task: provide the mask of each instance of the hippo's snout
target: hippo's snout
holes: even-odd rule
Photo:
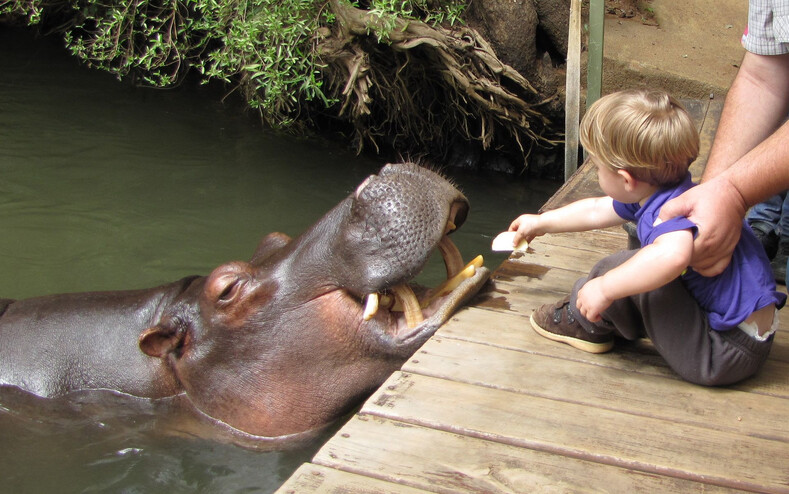
[[[464,281],[475,276],[484,263],[481,255],[465,265],[461,254],[449,236],[466,221],[469,209],[468,200],[456,187],[439,174],[413,164],[391,164],[383,168],[379,174],[369,177],[357,187],[353,195],[353,217],[364,218],[366,236],[373,237],[380,248],[376,253],[376,264],[386,266],[378,272],[388,271],[382,283],[369,283],[361,295],[364,303],[363,320],[372,322],[374,318],[391,321],[388,333],[401,336],[413,334],[436,313],[447,313],[456,307],[441,309],[444,302],[467,298],[460,295],[449,296],[463,286]],[[446,267],[447,280],[433,290],[422,290],[418,296],[408,282],[422,270],[432,252],[438,248]],[[469,290],[478,290],[480,283],[475,283]]]

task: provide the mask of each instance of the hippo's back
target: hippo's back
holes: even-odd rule
[[[54,396],[81,389],[110,389],[137,396],[156,397],[177,393],[177,385],[174,377],[160,359],[151,358],[141,352],[137,344],[140,333],[151,325],[184,289],[187,279],[171,284],[144,290],[74,293],[44,296],[20,300],[0,299],[0,384],[13,385],[40,396]]]

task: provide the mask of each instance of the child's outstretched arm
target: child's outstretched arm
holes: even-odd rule
[[[613,207],[613,201],[610,197],[604,196],[579,200],[557,209],[548,211],[541,214],[525,214],[516,218],[509,227],[509,231],[516,231],[515,246],[523,239],[529,242],[534,238],[547,233],[578,232],[624,224],[625,220],[616,213]]]
[[[693,250],[693,233],[689,230],[680,230],[661,235],[651,244],[642,248],[632,257],[624,263],[601,276],[590,280],[579,290],[577,298],[577,307],[582,315],[590,321],[595,322],[601,320],[601,313],[607,309],[614,300],[653,290],[666,284],[678,277],[689,266]]]

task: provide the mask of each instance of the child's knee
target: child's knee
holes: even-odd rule
[[[596,263],[590,272],[588,278],[594,278],[602,275],[621,265],[636,254],[639,250],[623,250],[608,256]]]
[[[763,363],[756,362],[751,360],[746,362],[732,362],[724,365],[701,366],[698,368],[675,369],[683,379],[692,383],[709,387],[731,385],[740,382],[757,374],[761,368]]]

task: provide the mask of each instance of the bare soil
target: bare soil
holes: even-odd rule
[[[603,81],[603,93],[630,87],[659,87],[669,91],[677,97],[698,99],[724,97],[736,73],[744,52],[740,44],[740,38],[747,22],[747,1],[741,0],[606,0]]]

